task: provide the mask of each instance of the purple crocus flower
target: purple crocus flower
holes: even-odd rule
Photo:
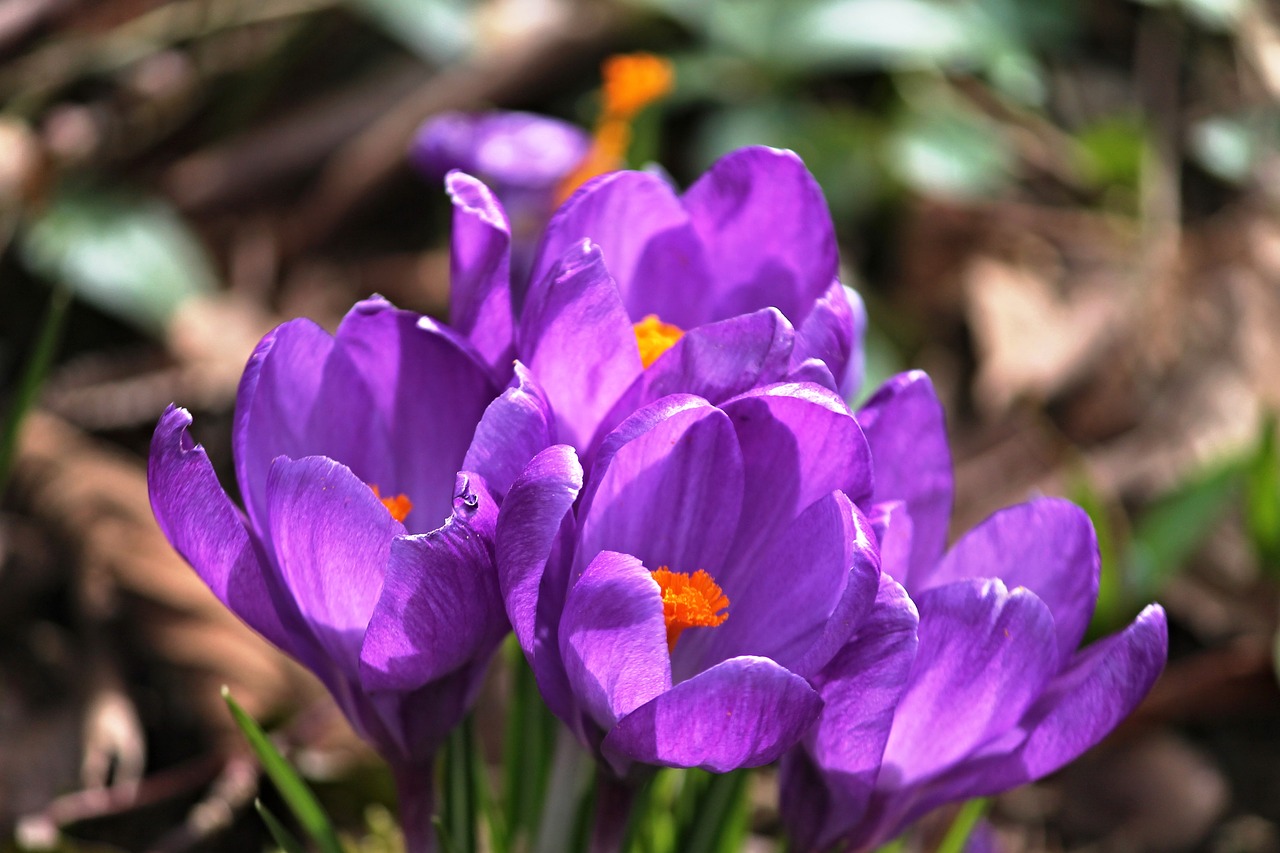
[[[817,673],[857,627],[874,598],[879,570],[872,529],[854,504],[870,495],[869,460],[859,428],[837,393],[803,382],[757,388],[716,406],[691,394],[670,395],[638,410],[604,438],[595,467],[584,485],[575,451],[561,444],[540,452],[514,483],[499,514],[496,544],[500,581],[510,619],[550,709],[617,774],[625,775],[633,764],[704,768],[719,772],[771,762],[799,739],[815,719],[822,702],[806,679]]]
[[[590,134],[575,125],[546,116],[526,112],[492,111],[476,114],[449,112],[432,117],[420,127],[409,149],[410,162],[427,178],[437,182],[455,169],[481,179],[493,190],[509,218],[514,242],[514,266],[520,275],[527,276],[533,248],[558,204],[561,184],[585,158],[591,145]]]
[[[857,414],[872,451],[875,470],[872,517],[879,535],[884,573],[874,613],[814,681],[826,706],[802,745],[783,761],[782,815],[798,850],[869,849],[890,839],[910,823],[943,803],[998,793],[1053,772],[1104,738],[1148,692],[1167,659],[1167,626],[1161,607],[1149,605],[1126,630],[1079,651],[1098,593],[1099,555],[1093,527],[1084,511],[1062,499],[1038,499],[997,512],[943,553],[952,500],[952,476],[942,411],[926,375],[915,371],[892,379]]]
[[[393,766],[402,793],[402,821],[412,851],[431,847],[431,758],[473,700],[483,669],[508,627],[493,565],[493,533],[499,496],[547,436],[545,406],[524,371],[501,397],[478,356],[454,332],[375,297],[354,306],[333,337],[306,319],[287,322],[265,337],[249,360],[238,394],[233,437],[236,476],[245,509],[238,509],[221,488],[204,450],[187,435],[191,416],[171,406],[157,425],[148,468],[152,507],[165,535],[224,604],[260,634],[309,668],[326,685],[351,723]],[[518,431],[520,441],[499,440],[509,428]]]
[[[863,368],[859,343],[866,319],[859,299],[836,280],[838,257],[833,225],[820,189],[794,153],[759,147],[741,149],[721,159],[681,197],[655,173],[615,171],[591,180],[562,206],[548,224],[528,276],[512,261],[513,231],[498,196],[480,180],[455,170],[445,180],[454,203],[452,323],[472,340],[500,381],[516,356],[537,376],[557,414],[558,438],[592,457],[600,439],[633,411],[669,393],[693,393],[717,403],[756,386],[782,381],[815,381],[850,395]]]

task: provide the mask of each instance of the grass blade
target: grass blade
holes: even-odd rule
[[[979,798],[968,801],[960,808],[937,849],[937,853],[963,853],[969,839],[978,823],[986,812],[991,802],[987,799]]]
[[[228,689],[223,687],[222,695],[236,723],[267,774],[271,779],[301,826],[323,853],[344,853],[338,837],[328,817],[310,789],[293,768],[282,756],[262,729],[232,698]]]
[[[258,798],[254,802],[255,809],[265,824],[276,843],[285,853],[306,853],[305,849],[301,843]]]
[[[67,309],[70,302],[70,293],[64,288],[59,286],[54,289],[39,332],[26,367],[22,374],[3,423],[3,432],[0,436],[0,493],[5,489],[15,454],[21,425],[29,408],[33,405],[59,347]]]

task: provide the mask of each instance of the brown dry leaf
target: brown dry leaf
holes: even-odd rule
[[[1280,364],[1280,223],[1271,218],[1258,217],[1249,231],[1253,270],[1234,277],[1231,282],[1232,294],[1239,308],[1238,344],[1241,357],[1251,381],[1267,406],[1274,409],[1280,408],[1280,372],[1275,367]]]
[[[967,304],[967,315],[979,353],[979,368],[975,383],[976,400],[990,415],[1004,410],[1015,400],[1024,396],[1043,402],[1087,374],[1115,335],[1121,318],[1121,304],[1115,293],[1096,285],[1075,287],[1070,293],[1060,294],[1045,272],[986,256],[977,256],[968,263],[963,274]]]

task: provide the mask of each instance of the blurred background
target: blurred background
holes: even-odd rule
[[[947,407],[958,473],[957,533],[1032,493],[1066,495],[1089,509],[1101,536],[1105,575],[1093,635],[1114,631],[1153,599],[1171,615],[1171,663],[1147,702],[1112,738],[1062,774],[995,800],[990,820],[1004,850],[1280,851],[1280,702],[1274,654],[1280,598],[1280,217],[1280,4],[1254,0],[489,0],[0,0],[0,794],[0,849],[200,851],[262,848],[266,838],[250,803],[264,790],[217,693],[223,683],[277,735],[360,850],[394,850],[390,782],[311,681],[226,614],[157,532],[146,497],[145,462],[151,428],[171,400],[194,411],[194,432],[231,486],[229,432],[236,381],[254,342],[280,320],[307,315],[331,329],[354,300],[377,291],[404,307],[442,315],[447,295],[449,206],[440,184],[415,174],[404,156],[417,125],[444,109],[524,108],[590,127],[598,112],[599,62],[616,51],[649,50],[672,58],[677,90],[642,118],[632,160],[657,160],[684,186],[728,149],[758,143],[796,149],[823,185],[841,238],[844,281],[861,291],[870,315],[865,393],[894,371],[917,366],[932,374]],[[767,777],[758,783],[750,825],[763,837],[778,828]]]

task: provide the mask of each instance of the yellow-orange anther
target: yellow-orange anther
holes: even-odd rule
[[[622,168],[631,140],[631,124],[643,108],[669,94],[674,87],[674,71],[670,60],[648,53],[617,54],[606,59],[602,66],[603,85],[601,98],[602,108],[595,127],[591,146],[582,160],[561,183],[557,191],[557,203],[562,202],[580,186],[595,176]]]
[[[673,650],[683,630],[690,627],[717,627],[727,619],[727,609],[730,602],[721,589],[705,570],[698,570],[692,574],[673,572],[663,565],[651,573],[661,590],[669,653]]]
[[[611,56],[605,60],[602,66],[603,88],[602,93],[603,113],[609,117],[633,118],[645,107],[670,93],[674,87],[674,71],[671,61],[650,53],[639,52]]]
[[[656,314],[649,314],[633,326],[643,367],[647,369],[664,353],[678,342],[684,334],[683,330],[674,325],[662,322]]]
[[[375,495],[387,509],[393,518],[402,523],[413,508],[413,504],[405,494],[401,493],[391,497],[382,497],[378,485],[370,484],[371,489]]]

